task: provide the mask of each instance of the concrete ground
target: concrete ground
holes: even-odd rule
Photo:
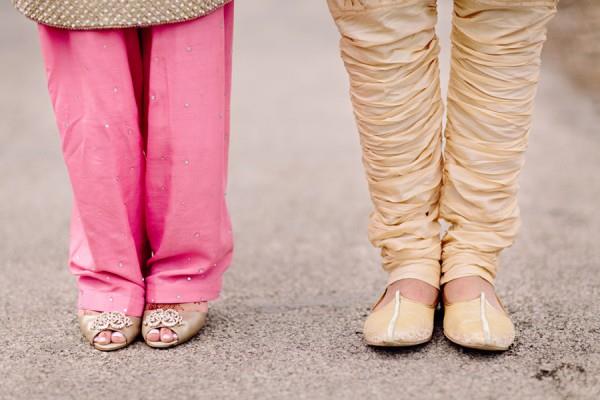
[[[366,223],[370,207],[347,90],[346,78],[337,50],[337,35],[323,1],[241,0],[237,5],[234,105],[229,198],[235,227],[236,255],[221,300],[213,304],[208,328],[192,342],[169,351],[151,350],[141,342],[115,353],[98,353],[80,338],[75,316],[76,290],[66,266],[70,192],[45,84],[34,25],[16,15],[7,2],[0,3],[0,257],[0,399],[190,399],[194,398],[267,399],[600,399],[600,214],[597,209],[600,196],[600,118],[589,100],[556,71],[552,57],[546,57],[528,160],[521,179],[522,230],[518,243],[504,254],[498,287],[519,329],[516,344],[504,354],[485,354],[452,346],[437,327],[432,342],[414,349],[389,351],[367,348],[361,340],[362,321],[386,280],[378,265],[378,254],[366,240]],[[440,8],[442,36],[449,30],[447,1]]]

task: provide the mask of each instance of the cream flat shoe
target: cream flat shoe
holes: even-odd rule
[[[200,311],[178,311],[171,308],[164,309],[146,310],[144,313],[142,327],[142,335],[147,345],[154,348],[167,348],[176,346],[187,341],[196,335],[205,325],[208,313]],[[177,339],[171,342],[151,341],[147,339],[147,334],[151,329],[168,328],[177,334]]]
[[[445,305],[443,325],[445,336],[451,341],[464,347],[482,350],[500,351],[507,350],[515,339],[515,329],[511,320],[505,311],[501,311],[490,304],[486,297],[485,293],[481,292],[480,296],[472,300]]]
[[[120,312],[102,312],[102,313],[91,315],[79,315],[78,318],[81,331],[83,335],[97,350],[104,351],[111,351],[123,348],[131,344],[140,332],[141,318],[128,316]],[[125,338],[125,343],[119,343],[101,344],[94,342],[94,338],[101,332],[106,330],[116,332],[120,332]]]
[[[397,289],[393,300],[378,310],[371,312],[364,324],[364,337],[367,344],[374,346],[397,347],[412,346],[424,343],[430,340],[432,336],[433,328],[435,306],[431,305],[426,305],[403,297]],[[373,307],[374,308],[380,303],[387,291],[387,289]]]

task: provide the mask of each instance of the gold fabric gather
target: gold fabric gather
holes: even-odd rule
[[[29,18],[39,23],[60,28],[73,29],[97,29],[139,27],[186,21],[208,14],[232,0],[12,0],[16,9]]]
[[[437,0],[328,0],[328,4],[341,35],[341,54],[350,78],[350,91],[363,151],[363,159],[374,209],[370,219],[369,236],[373,244],[381,249],[384,269],[389,273],[389,283],[406,278],[418,279],[435,287],[463,276],[478,276],[491,282],[495,279],[500,251],[512,245],[519,227],[518,182],[531,125],[534,100],[540,71],[540,56],[546,36],[546,25],[555,13],[557,0],[453,0],[451,69],[447,100],[447,124],[442,133],[443,110],[438,67],[439,42],[435,30],[437,19]],[[440,220],[446,221],[450,226],[441,241]]]

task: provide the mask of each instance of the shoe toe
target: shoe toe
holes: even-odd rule
[[[394,306],[391,302],[378,310],[371,313],[365,322],[363,331],[365,339],[368,344],[379,346],[407,346],[419,344],[428,341],[431,337],[433,329],[433,308],[427,306],[419,303],[403,301],[395,314],[394,312]]]
[[[489,350],[505,350],[513,343],[515,336],[515,330],[511,320],[506,314],[494,308],[488,304],[485,305],[485,320],[482,318],[481,307],[479,303],[475,302],[461,302],[450,306],[446,306],[444,318],[444,334],[453,342],[466,347]]]

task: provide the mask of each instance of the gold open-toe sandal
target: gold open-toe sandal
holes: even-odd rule
[[[515,339],[515,327],[505,310],[499,310],[486,299],[485,293],[481,292],[480,296],[471,300],[445,304],[444,309],[444,319],[443,323],[445,336],[451,341],[464,347],[482,350],[500,351],[507,350]]]
[[[394,300],[388,303],[370,314],[365,322],[364,329],[364,336],[366,343],[372,346],[393,347],[397,347],[412,346],[424,343],[430,340],[432,336],[433,328],[435,306],[423,304],[419,302],[403,297],[397,289],[394,295]],[[388,289],[386,289],[374,306],[374,310],[384,297]]]
[[[201,311],[185,311],[187,310],[178,311],[172,308],[162,309],[146,310],[144,313],[142,327],[142,335],[147,345],[154,348],[167,348],[179,345],[187,341],[196,335],[204,326],[206,322],[208,313]],[[152,329],[168,328],[178,336],[173,342],[152,341],[148,340],[147,335]]]
[[[132,343],[140,332],[141,318],[128,316],[120,312],[104,312],[97,314],[84,314],[78,316],[80,328],[83,335],[97,350],[104,351],[114,351],[125,347]],[[125,337],[125,342],[121,343],[117,343],[101,344],[94,341],[95,337],[102,331],[120,332]]]

